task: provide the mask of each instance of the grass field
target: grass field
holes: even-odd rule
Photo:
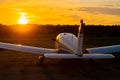
[[[38,62],[38,56],[40,55],[35,54],[19,52],[15,51],[7,50],[1,50],[0,53],[0,80],[120,80],[120,61],[114,62],[116,61],[110,60],[94,60],[94,63],[93,63],[88,60],[64,60],[62,61],[58,59],[45,59],[44,63],[43,65],[39,65]],[[8,42],[12,43],[28,45],[33,46],[41,47],[54,48],[54,43],[53,39],[55,39],[56,34],[42,34],[42,35],[31,37],[24,38],[20,37],[17,38],[13,36],[14,37],[4,38],[0,39],[0,41],[4,42]],[[116,44],[120,44],[120,38],[118,37],[86,37],[85,40],[84,45],[85,43],[84,47],[90,47],[110,45]]]

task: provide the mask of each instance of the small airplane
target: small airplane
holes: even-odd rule
[[[81,23],[78,30],[78,34],[77,38],[74,34],[70,33],[62,33],[58,34],[58,36],[56,38],[56,44],[55,42],[56,48],[54,49],[42,48],[29,46],[21,45],[6,43],[0,42],[0,48],[3,49],[7,49],[12,50],[25,52],[37,54],[42,54],[42,56],[39,56],[39,61],[41,65],[42,63],[44,59],[44,58],[59,59],[111,59],[116,57],[112,54],[109,53],[114,52],[120,52],[120,45],[116,45],[110,46],[101,47],[91,48],[85,49],[86,53],[83,52],[83,46],[84,30],[85,24],[82,19],[80,22]]]

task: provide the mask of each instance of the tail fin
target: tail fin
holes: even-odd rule
[[[78,37],[77,50],[77,55],[82,56],[83,54],[83,40],[84,34],[84,30],[85,22],[84,24],[82,19],[80,23],[82,24],[79,26],[78,33]]]

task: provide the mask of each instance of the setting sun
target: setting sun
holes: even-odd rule
[[[28,24],[28,19],[26,17],[25,13],[21,13],[21,15],[18,21],[18,24]]]

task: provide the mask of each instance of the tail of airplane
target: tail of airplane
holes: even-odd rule
[[[82,19],[81,22],[79,23],[81,23],[78,30],[78,37],[77,50],[77,55],[82,56],[83,54],[83,44],[84,32],[84,27],[85,25]]]

